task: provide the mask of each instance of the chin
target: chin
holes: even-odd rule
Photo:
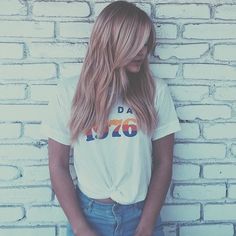
[[[130,73],[138,73],[140,71],[140,67],[135,67],[137,68],[132,67],[134,68],[126,68],[126,70]]]
[[[134,74],[139,72],[141,70],[130,70],[127,72],[132,73]]]

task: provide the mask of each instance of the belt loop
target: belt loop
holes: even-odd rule
[[[88,211],[91,213],[93,209],[94,200],[90,199],[89,200],[88,207]]]
[[[89,202],[89,207],[92,207],[94,203],[94,200],[90,199]]]

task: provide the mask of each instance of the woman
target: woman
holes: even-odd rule
[[[93,28],[87,53],[79,79],[68,80],[60,83],[56,96],[49,106],[50,115],[44,126],[45,132],[49,138],[48,144],[49,154],[49,164],[52,186],[61,205],[70,223],[68,227],[68,235],[83,236],[109,236],[113,235],[134,236],[160,236],[164,235],[161,228],[159,215],[171,180],[174,137],[173,133],[179,130],[179,124],[171,98],[166,85],[161,80],[152,78],[149,68],[148,57],[155,44],[155,34],[153,25],[146,13],[132,4],[124,1],[116,1],[107,6],[98,16]],[[69,157],[70,147],[74,148],[74,164],[78,181],[77,188],[74,187],[69,170]]]

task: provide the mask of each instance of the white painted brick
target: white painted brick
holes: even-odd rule
[[[136,3],[134,4],[145,12],[147,13],[147,15],[151,16],[151,5],[149,3],[145,3],[141,2],[140,3]]]
[[[17,188],[2,188],[0,189],[1,193],[0,198],[0,202],[5,204],[14,203],[43,203],[51,201],[51,197],[52,193],[51,189],[48,187],[29,187],[21,188],[23,187],[19,187]]]
[[[184,78],[191,79],[195,79],[214,80],[236,80],[236,68],[233,66],[226,65],[212,64],[185,64],[184,67],[183,74]]]
[[[169,86],[173,99],[179,101],[200,101],[206,96],[208,96],[209,91],[208,86],[201,86],[197,85],[189,86],[182,86],[176,85],[174,86]]]
[[[213,54],[214,59],[218,60],[222,60],[235,61],[236,59],[236,45],[234,44],[231,44],[227,45],[215,45],[214,48],[214,56]]]
[[[37,121],[37,122],[41,121],[46,113],[46,107],[48,106],[42,105],[0,105],[0,120],[3,121]]]
[[[65,78],[76,77],[80,75],[82,67],[83,64],[81,63],[65,63],[60,66],[60,74],[62,78]]]
[[[200,167],[199,165],[191,164],[186,164],[182,163],[178,164],[177,163],[173,165],[173,174],[172,178],[175,180],[193,180],[199,178],[200,172]]]
[[[174,149],[174,155],[179,158],[188,159],[220,159],[225,158],[226,152],[226,147],[224,144],[208,143],[176,143]]]
[[[23,44],[17,43],[0,43],[0,59],[22,59],[23,57]],[[1,5],[0,8],[1,10]]]
[[[3,236],[33,236],[31,235],[36,236],[55,236],[56,233],[55,228],[56,227],[39,227],[25,228],[21,227],[19,228],[13,227],[9,228],[3,227],[5,228],[0,228],[0,235]]]
[[[215,17],[216,19],[220,19],[235,20],[236,18],[235,11],[236,13],[236,5],[228,5],[224,4],[226,5],[221,5],[216,7],[215,10]]]
[[[207,52],[209,48],[208,44],[161,44],[156,46],[154,55],[159,57],[160,59],[165,60],[172,58],[183,59],[189,59],[200,58],[203,54]]]
[[[234,228],[233,224],[207,224],[203,225],[194,225],[184,226],[180,226],[180,236],[190,236],[188,235],[195,236],[208,236],[212,235],[217,236],[234,236]]]
[[[59,32],[60,37],[65,38],[87,38],[90,36],[92,29],[93,24],[92,23],[80,22],[61,22],[59,26],[60,28],[60,34]]]
[[[168,204],[174,203],[175,200],[173,199],[172,194],[172,184],[173,186],[172,182],[171,185],[167,192],[165,200],[165,203],[167,204],[170,203]]]
[[[25,5],[19,0],[5,0],[0,2],[0,15],[26,15],[27,13],[27,9]]]
[[[210,18],[210,10],[208,6],[209,5],[203,4],[157,4],[156,7],[156,17],[159,18],[195,18],[206,19]]]
[[[69,170],[70,168],[70,173],[73,180],[75,180],[77,177],[75,170],[74,165],[70,165]]]
[[[109,5],[109,2],[105,3],[96,2],[95,5],[94,9],[95,13],[95,17],[97,17],[106,6]]]
[[[188,204],[184,205],[164,205],[161,211],[162,222],[163,221],[168,221],[166,222],[173,221],[190,221],[199,220],[200,218],[200,204],[195,204],[191,205]]]
[[[49,101],[51,99],[51,95],[55,92],[57,86],[55,85],[32,85],[31,88],[31,99],[35,101]]]
[[[44,38],[50,38],[54,37],[54,23],[52,22],[44,22],[24,21],[0,21],[0,37],[24,37],[33,38],[37,37]]]
[[[232,101],[230,100],[235,101],[236,99],[236,87],[234,86],[230,87],[217,87],[215,90],[214,96],[215,100],[219,100]]]
[[[156,26],[155,24],[156,34],[157,39],[175,39],[177,36],[177,26],[174,24],[157,24]]]
[[[38,16],[47,16],[66,17],[88,17],[90,14],[90,8],[87,2],[75,2],[67,1],[61,2],[57,1],[59,2],[34,2],[33,5],[33,15]]]
[[[232,153],[235,157],[236,155],[236,145],[234,145],[236,144],[232,145],[231,150]]]
[[[65,227],[61,227],[59,228],[59,232],[58,236],[66,236],[67,234],[67,228]]]
[[[60,204],[56,195],[55,194],[55,198],[53,203],[55,204],[53,205],[60,206]]]
[[[22,175],[24,180],[31,181],[31,182],[40,181],[45,181],[50,179],[49,172],[49,167],[47,166],[26,166],[24,167],[23,168],[23,173]]]
[[[11,139],[11,138],[15,139],[20,137],[21,133],[21,125],[19,124],[6,124],[2,123],[4,124],[0,124],[0,139]]]
[[[199,138],[200,134],[200,132],[199,125],[195,123],[181,123],[181,130],[175,134],[175,137],[181,139],[195,139]]]
[[[67,221],[65,215],[60,207],[32,207],[26,212],[27,221],[32,222],[38,221],[41,222],[55,222],[53,223],[61,222],[65,222]]]
[[[176,110],[178,114],[178,117],[183,120],[196,120],[194,119],[208,120],[221,119],[219,118],[226,119],[231,118],[231,109],[229,106],[225,105],[186,105],[178,107],[177,106]]]
[[[11,160],[16,159],[18,160],[23,159],[27,160],[28,159],[35,159],[33,160],[42,159],[46,159],[47,157],[47,148],[48,147],[44,146],[40,148],[34,146],[26,145],[1,145],[0,148],[0,158],[4,158],[6,160]]]
[[[176,226],[168,225],[169,226],[164,226],[163,229],[164,235],[169,236],[177,236],[176,232],[177,234],[177,231]]]
[[[139,2],[141,3],[135,2],[133,2],[135,5],[144,11],[150,16],[151,14],[151,5],[149,3]],[[105,3],[99,2],[95,2],[95,16],[97,17],[106,6],[109,5],[109,2]]]
[[[28,138],[37,139],[43,139],[44,137],[41,133],[41,125],[39,124],[25,124],[24,129],[24,137]]]
[[[184,25],[184,29],[183,36],[184,38],[201,39],[235,39],[236,37],[236,24],[211,24],[205,23],[207,24],[202,24],[196,23],[198,24],[188,24]]]
[[[204,125],[203,134],[203,136],[207,139],[236,139],[236,123],[218,123],[214,124],[209,124]]]
[[[19,220],[23,218],[24,216],[24,209],[21,207],[0,207],[0,220],[1,224],[3,222],[14,222]],[[1,232],[0,230],[0,234],[1,236]]]
[[[220,106],[199,110],[192,106],[193,112],[185,111],[184,116],[194,119],[199,116],[206,120],[201,126],[203,133],[200,137],[200,128],[198,122],[182,123],[182,130],[176,134],[176,138],[180,139],[175,148],[175,156],[185,160],[175,160],[182,162],[175,163],[173,169],[173,178],[178,187],[187,181],[188,186],[195,187],[192,192],[188,189],[177,189],[182,197],[188,197],[184,202],[194,201],[193,204],[170,205],[164,206],[162,213],[165,226],[166,236],[233,236],[233,224],[222,223],[221,219],[214,224],[202,220],[203,210],[201,200],[213,199],[212,204],[224,206],[228,204],[223,201],[215,201],[221,196],[223,183],[228,179],[233,182],[236,177],[234,165],[230,160],[236,156],[236,144],[233,132],[234,127],[218,128],[220,124],[213,121],[219,117],[224,118],[219,122],[230,122],[224,119],[234,118],[233,106],[236,99],[236,90],[230,81],[223,85],[224,81],[230,80],[236,81],[236,68],[230,61],[236,61],[234,41],[224,42],[224,39],[236,39],[236,25],[234,21],[219,24],[213,19],[206,24],[196,18],[209,19],[209,5],[216,18],[228,19],[232,20],[236,19],[232,5],[226,7],[209,4],[206,0],[193,2],[188,5],[186,0],[181,2],[161,0],[156,6],[156,1],[144,1],[135,3],[153,17],[158,16],[161,11],[156,13],[150,6],[162,8],[162,18],[167,20],[154,23],[157,30],[157,39],[171,39],[167,42],[160,41],[160,48],[156,47],[156,54],[163,60],[174,60],[174,63],[168,61],[164,64],[152,64],[154,75],[164,79],[182,78],[182,59],[187,60],[183,66],[183,79],[197,79],[196,83],[190,80],[170,86],[173,97],[180,107],[187,104],[192,105],[209,99],[220,100]],[[48,101],[55,85],[45,85],[51,81],[43,81],[33,83],[34,80],[45,80],[57,78],[57,70],[59,79],[79,76],[81,69],[82,63],[73,63],[67,58],[77,58],[79,54],[76,49],[67,45],[78,45],[81,39],[87,41],[90,35],[94,15],[84,20],[77,17],[84,17],[74,8],[68,11],[65,6],[80,5],[91,7],[88,14],[97,13],[97,6],[105,7],[110,1],[45,1],[38,0],[30,2],[18,0],[8,0],[0,2],[0,15],[10,16],[0,19],[0,35],[1,39],[0,48],[0,79],[4,82],[0,86],[1,111],[0,138],[4,142],[11,142],[10,138],[19,138],[21,126],[17,124],[12,124],[5,121],[14,119],[18,122],[25,121],[22,142],[34,142],[44,138],[40,132],[40,120],[45,116],[46,106],[30,105],[12,105],[12,99],[26,99],[26,84],[20,84],[13,81],[23,79],[30,80],[27,89],[27,98],[32,102]],[[14,143],[7,145],[1,143],[0,148],[0,159],[4,162],[0,166],[0,180],[2,187],[8,184],[15,190],[0,187],[0,203],[9,205],[0,207],[0,236],[14,236],[18,235],[29,236],[65,236],[66,232],[64,215],[59,207],[49,206],[51,202],[52,191],[48,186],[43,187],[35,193],[30,186],[39,185],[42,180],[45,185],[49,184],[49,171],[46,165],[47,159],[47,146],[40,147],[27,145],[15,145]],[[24,59],[24,43],[35,48],[34,60],[28,58],[25,64],[7,63],[3,60],[19,60]],[[214,64],[208,64],[210,58],[208,45],[213,43],[215,47],[212,51],[214,59],[226,60],[230,63]],[[9,206],[22,203],[26,204],[37,203],[26,208],[28,215],[19,222],[13,222],[22,219],[19,209],[24,209],[18,206]],[[228,201],[236,200],[236,184],[228,184]],[[206,190],[198,189],[196,185],[200,179],[200,166],[202,166],[201,178],[212,181],[205,185]],[[182,43],[175,38],[182,37],[182,29],[186,37],[193,37],[200,40]],[[28,20],[23,20],[22,15],[26,15],[27,5],[33,10],[33,16],[29,15]],[[172,198],[172,187],[166,202],[171,203],[179,200]],[[224,138],[218,142],[208,143],[206,138]],[[34,22],[35,14],[42,16],[40,22]],[[235,216],[228,215],[227,223],[235,220]],[[175,21],[175,17],[181,19],[185,18],[196,19],[193,21],[180,20]],[[220,39],[220,44],[210,41],[211,38]],[[25,190],[18,183],[30,185]],[[60,59],[58,64],[50,62],[56,58]],[[55,23],[55,17],[65,17]],[[219,217],[225,214],[222,208],[219,212]],[[206,83],[213,86],[209,97],[209,87]],[[231,149],[226,150],[226,144],[231,145]],[[202,143],[188,143],[196,141],[200,139]],[[53,40],[55,32],[58,40]],[[217,165],[216,161],[225,162]],[[213,185],[216,181],[222,184]],[[69,44],[72,39],[75,44]],[[27,57],[32,52],[28,50]],[[199,80],[214,80],[209,82]],[[227,128],[230,133],[226,136]],[[203,9],[194,11],[198,7]],[[47,189],[46,195],[43,188]],[[217,109],[221,110],[218,115]],[[1,197],[5,197],[3,202]],[[64,222],[58,225],[60,221]]]
[[[224,203],[226,204],[207,204],[204,208],[204,220],[210,220],[227,221],[231,221],[236,220],[236,215],[235,213],[236,209],[236,205],[234,204],[230,204]]]
[[[140,3],[136,2],[137,3],[133,2],[135,5],[144,11],[150,16],[151,14],[151,5],[147,3],[141,2]],[[97,17],[106,6],[109,5],[109,2],[105,3],[97,2],[95,2],[95,16]]]
[[[42,80],[51,79],[56,77],[56,68],[54,64],[17,64],[15,65],[0,65],[0,80],[9,80],[14,79],[21,80],[19,79],[28,80]]]
[[[32,58],[81,58],[85,56],[87,50],[87,46],[85,44],[65,43],[33,43],[28,45],[29,49],[29,53]]]
[[[175,185],[173,192],[173,197],[178,199],[193,200],[199,201],[200,200],[217,200],[222,199],[226,197],[226,188],[225,184],[204,185],[196,184],[194,184],[192,185]]]
[[[0,181],[6,181],[15,179],[20,176],[19,175],[20,172],[18,168],[14,166],[2,165],[0,167]]]
[[[26,86],[24,85],[12,85],[9,84],[5,85],[0,85],[0,99],[6,100],[7,99],[25,99],[26,95]]]
[[[236,171],[235,173],[236,166],[233,164],[210,164],[208,165],[204,165],[203,168],[203,177],[209,179],[227,179],[236,178]]]
[[[164,79],[172,79],[176,78],[178,70],[178,65],[174,64],[150,64],[150,68],[154,76]]]
[[[236,185],[234,184],[230,184],[228,188],[228,197],[231,199],[236,199]],[[233,171],[235,172],[235,168]]]

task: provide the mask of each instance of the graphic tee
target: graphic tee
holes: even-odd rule
[[[152,141],[156,140],[180,130],[180,126],[172,100],[167,86],[163,80],[155,79],[156,86],[155,107],[158,118],[158,126],[153,132],[151,136],[138,129],[136,118],[131,108],[120,102],[117,102],[110,113],[108,122],[109,127],[104,133],[102,137],[98,138],[94,127],[85,134],[81,134],[76,142],[73,146],[74,152],[74,165],[78,181],[78,186],[82,192],[91,198],[98,199],[110,198],[121,204],[130,204],[144,200],[146,196],[151,176],[152,164]],[[56,141],[65,145],[70,145],[70,134],[68,124],[72,100],[74,95],[78,79],[72,78],[60,82],[56,92],[49,104],[48,111],[48,116],[43,122],[42,131],[48,137]]]

